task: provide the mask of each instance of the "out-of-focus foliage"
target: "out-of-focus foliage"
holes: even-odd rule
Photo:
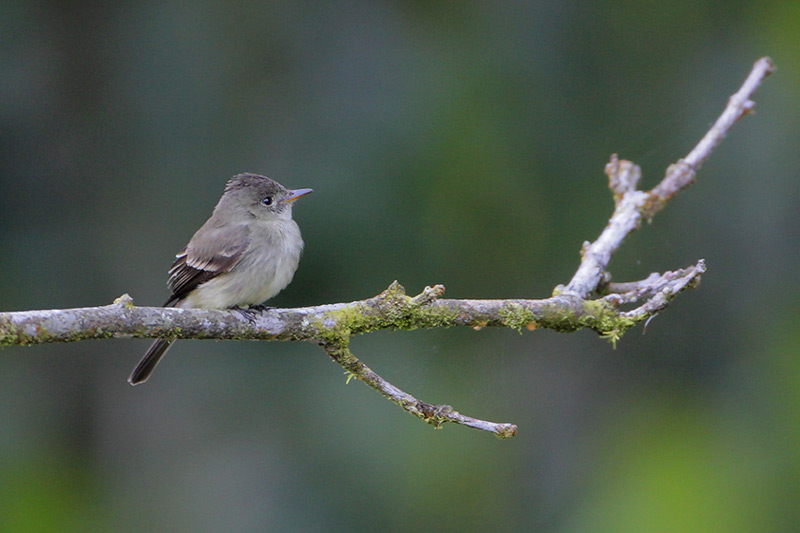
[[[313,345],[184,341],[176,345],[150,383],[133,389],[124,380],[148,342],[127,340],[4,349],[0,354],[0,530],[420,531],[760,531],[793,529],[800,519],[800,333],[797,304],[800,99],[800,8],[796,1],[410,2],[56,2],[5,0],[0,13],[0,310],[17,310],[100,305],[127,291],[138,305],[161,304],[170,260],[208,215],[229,176],[242,171],[262,172],[290,186],[316,189],[294,208],[307,245],[295,282],[271,304],[296,307],[375,295],[396,278],[411,291],[442,282],[452,297],[545,297],[575,271],[581,243],[598,235],[613,207],[602,170],[612,151],[641,164],[648,187],[699,139],[759,56],[771,55],[780,69],[757,94],[757,113],[741,122],[700,173],[698,182],[626,243],[612,264],[615,279],[634,279],[706,258],[709,268],[700,289],[684,295],[647,327],[629,332],[616,349],[590,333],[449,330],[375,334],[354,340],[354,351],[389,380],[428,401],[450,403],[466,414],[520,424],[519,436],[507,443],[458,426],[435,431],[345,376]]]

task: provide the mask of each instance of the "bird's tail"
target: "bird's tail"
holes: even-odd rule
[[[171,346],[175,340],[157,339],[150,347],[142,359],[133,371],[128,380],[129,384],[136,385],[145,382],[150,376],[163,356]]]

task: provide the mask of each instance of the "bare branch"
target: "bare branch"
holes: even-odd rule
[[[645,298],[653,299],[659,293],[667,292],[674,295],[686,288],[692,282],[699,282],[700,275],[706,271],[704,260],[700,260],[696,265],[672,272],[668,271],[662,274],[653,273],[644,280],[633,282],[619,283],[609,282],[599,288],[598,292],[609,294],[603,299],[613,305],[618,306],[625,304],[635,303]]]
[[[667,201],[694,182],[696,172],[726,136],[735,123],[741,118],[754,110],[755,103],[750,99],[756,90],[767,76],[777,69],[769,57],[763,57],[754,64],[752,71],[739,90],[730,97],[727,107],[711,128],[691,152],[687,156],[668,168],[665,177],[651,192],[655,199],[648,212],[648,218],[664,207]]]
[[[565,332],[588,327],[615,343],[628,328],[651,319],[682,291],[696,287],[706,268],[703,259],[688,268],[648,276],[644,281],[613,283],[607,269],[612,257],[627,236],[664,207],[670,199],[693,182],[698,169],[739,118],[751,112],[755,104],[749,99],[766,76],[776,69],[768,57],[755,62],[752,72],[707,134],[687,156],[669,167],[663,180],[650,191],[637,190],[642,171],[636,164],[613,157],[605,168],[616,206],[608,224],[595,242],[583,244],[581,265],[567,286],[558,286],[550,299],[479,300],[443,299],[444,285],[427,286],[420,294],[410,298],[396,281],[378,296],[358,301],[292,309],[267,309],[250,315],[226,310],[135,307],[127,294],[105,307],[0,313],[0,345],[25,345],[118,337],[128,337],[304,341],[315,342],[352,375],[414,415],[437,427],[450,422],[494,433],[503,439],[517,434],[515,424],[489,422],[462,415],[448,405],[435,405],[420,401],[379,376],[349,350],[349,341],[354,335],[382,329],[406,329],[467,326],[479,329],[486,326],[507,327],[520,331],[547,328]],[[599,299],[589,299],[595,292],[602,295]],[[621,307],[639,306],[624,312]]]
[[[355,377],[380,392],[383,396],[397,404],[410,413],[424,420],[438,429],[445,423],[450,422],[490,432],[501,438],[511,438],[517,433],[517,426],[509,423],[495,423],[469,417],[461,414],[448,405],[433,405],[421,401],[391,384],[376,373],[352,354],[345,340],[338,344],[327,344],[322,346],[326,352],[338,363],[348,370],[351,376]]]
[[[584,246],[582,261],[578,271],[564,290],[585,299],[596,290],[603,278],[611,258],[626,237],[640,226],[643,220],[649,220],[673,197],[692,183],[700,166],[720,143],[737,120],[753,110],[755,104],[749,99],[760,84],[775,68],[770,58],[765,57],[758,60],[743,85],[730,99],[724,111],[709,131],[687,156],[668,168],[665,179],[649,192],[634,190],[641,174],[640,168],[629,161],[619,161],[615,153],[606,167],[610,187],[615,196],[616,208],[606,228],[595,242]]]
[[[376,297],[358,301],[292,309],[271,308],[246,316],[236,311],[194,308],[189,309],[134,306],[130,297],[125,295],[110,305],[101,307],[0,313],[0,345],[25,345],[110,338],[154,338],[307,341],[323,343],[377,330],[389,329],[393,330],[460,326],[479,327],[489,326],[508,327],[519,330],[530,326],[566,331],[589,328],[602,334],[613,317],[603,316],[580,300],[562,296],[539,300],[473,300],[445,299],[427,300],[429,292],[410,298],[399,283],[395,282]],[[444,287],[438,284],[437,291],[443,293]]]

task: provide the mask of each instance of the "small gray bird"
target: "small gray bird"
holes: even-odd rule
[[[312,189],[289,190],[273,180],[263,176],[245,173],[234,176],[228,183],[209,220],[197,231],[184,249],[176,256],[167,285],[172,293],[165,305],[183,308],[211,308],[220,309],[258,305],[276,295],[290,283],[297,268],[304,243],[298,226],[292,218],[292,201],[311,193]],[[132,386],[147,380],[174,340],[160,339],[154,342],[127,380]]]

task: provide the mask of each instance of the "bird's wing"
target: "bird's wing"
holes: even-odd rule
[[[203,242],[199,243],[193,238],[184,250],[177,254],[176,259],[169,272],[170,276],[167,284],[172,293],[169,303],[182,299],[201,284],[219,275],[229,271],[237,264],[249,244],[249,234],[246,226],[238,225],[219,228],[207,228],[204,232]]]

